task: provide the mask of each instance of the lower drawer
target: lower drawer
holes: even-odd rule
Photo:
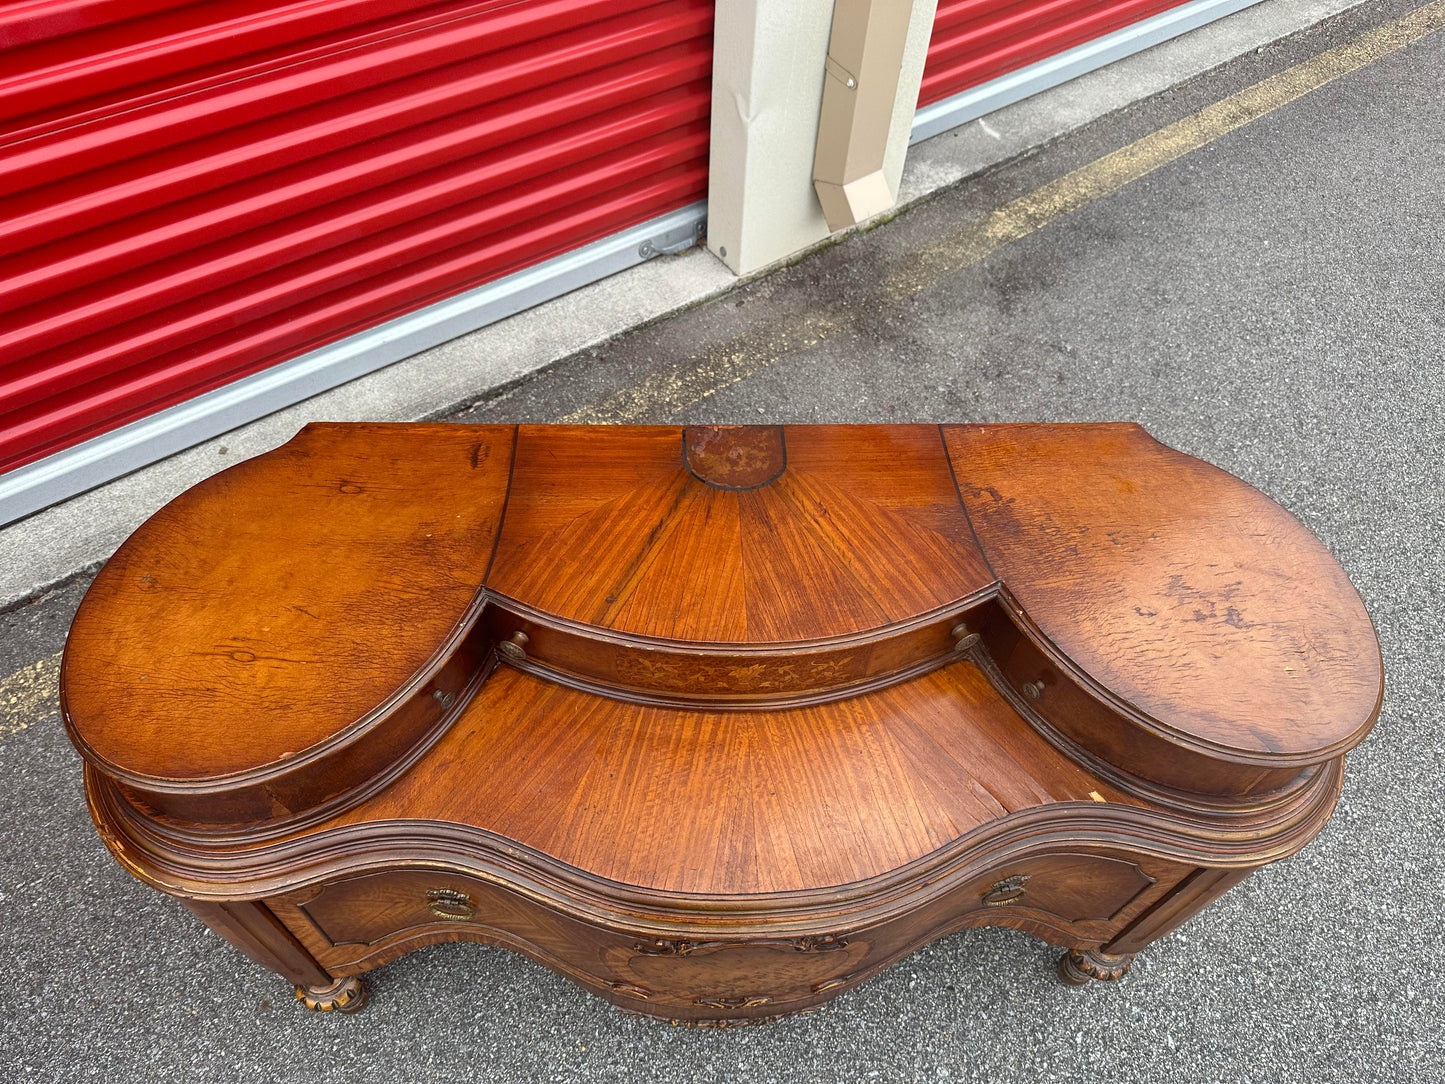
[[[269,906],[327,969],[336,975],[359,972],[429,943],[466,940],[481,941],[515,950],[636,1011],[675,1018],[749,1014],[768,1006],[768,1014],[804,1007],[871,963],[875,941],[870,937],[665,938],[589,925],[520,895],[475,878],[429,870],[395,870],[341,880],[267,901]]]
[[[430,930],[461,932],[469,928],[502,928],[524,937],[540,937],[550,945],[557,936],[566,939],[557,948],[571,945],[578,931],[600,932],[557,915],[514,893],[467,875],[427,870],[395,870],[344,879],[285,897],[315,926],[332,949],[373,947],[401,933]],[[949,897],[957,910],[996,909],[1000,917],[1014,910],[1036,911],[1067,923],[1111,921],[1156,880],[1134,861],[1083,852],[1070,852],[1034,857],[1000,865],[973,878]]]
[[[924,902],[915,910],[872,925],[850,923],[847,912],[839,913],[837,929],[798,936],[781,927],[779,934],[682,934],[666,938],[597,926],[560,914],[543,904],[478,878],[437,869],[398,869],[350,877],[267,901],[270,907],[333,975],[363,971],[425,944],[474,939],[514,949],[638,1011],[678,1017],[747,1010],[743,1015],[794,1011],[858,981],[935,936],[952,929],[980,925],[1014,926],[1063,944],[1104,943],[1188,871],[1181,866],[1078,851],[1037,856],[999,864]]]
[[[586,957],[604,931],[560,914],[513,891],[465,874],[429,869],[398,869],[346,878],[267,902],[325,966],[373,965],[426,942],[472,939],[500,943],[544,957]]]

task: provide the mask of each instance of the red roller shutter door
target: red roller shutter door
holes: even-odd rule
[[[0,77],[0,471],[13,468],[258,370],[705,197],[713,0],[554,0],[420,5],[389,0],[175,3],[158,0],[64,0],[0,5],[0,43],[9,62]]]
[[[923,107],[1182,4],[1181,0],[947,0],[939,0],[918,102]]]

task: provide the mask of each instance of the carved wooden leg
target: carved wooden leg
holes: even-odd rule
[[[1060,957],[1058,964],[1059,977],[1064,983],[1074,986],[1085,986],[1090,980],[1117,981],[1129,972],[1134,958],[1134,953],[1113,954],[1094,949],[1070,950]]]
[[[183,903],[218,933],[255,960],[286,978],[295,988],[296,996],[309,1010],[355,1013],[365,1005],[367,996],[365,987],[359,977],[335,979],[308,952],[265,905],[257,901],[215,902],[182,899]]]
[[[359,977],[353,976],[336,980],[326,985],[296,985],[296,996],[310,1011],[353,1013],[359,1011],[367,1002],[367,989]]]

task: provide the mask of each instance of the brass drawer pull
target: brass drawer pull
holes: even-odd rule
[[[450,920],[463,921],[471,919],[476,913],[476,904],[467,893],[451,889],[435,889],[427,891],[428,909],[437,917]]]
[[[1000,906],[1015,902],[1023,898],[1026,892],[1026,884],[1031,879],[1031,875],[1014,875],[995,882],[982,897],[982,901],[989,906]]]

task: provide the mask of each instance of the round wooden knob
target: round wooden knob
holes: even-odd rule
[[[951,635],[955,638],[955,650],[962,652],[970,650],[980,642],[981,638],[980,634],[970,631],[967,625],[961,623],[954,626],[951,631]]]

